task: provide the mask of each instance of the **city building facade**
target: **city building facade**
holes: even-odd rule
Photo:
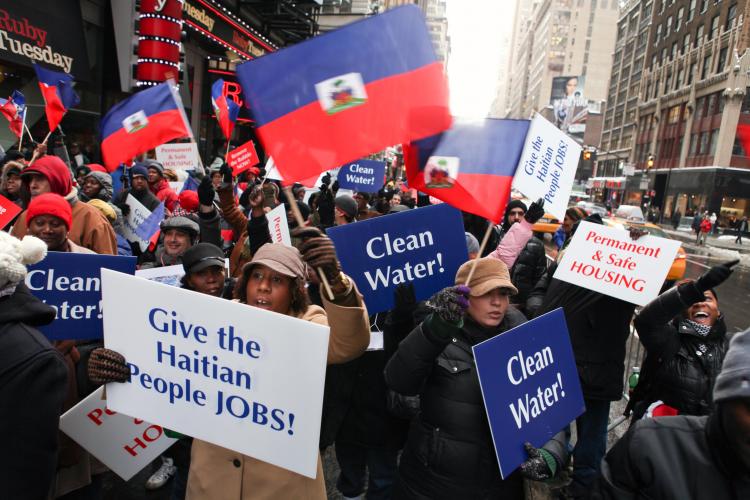
[[[446,6],[447,0],[386,0],[377,3],[380,9],[380,3],[385,10],[407,4],[416,4],[421,8],[425,15],[426,22],[437,56],[444,64],[446,69],[450,53],[450,38],[448,34],[448,24],[446,12]]]

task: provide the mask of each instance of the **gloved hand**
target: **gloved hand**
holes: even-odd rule
[[[412,283],[402,284],[397,286],[394,292],[394,306],[393,310],[394,314],[401,316],[402,315],[412,315],[417,305],[414,287]]]
[[[88,375],[91,381],[97,384],[105,384],[111,382],[127,382],[130,378],[130,369],[126,364],[125,359],[121,354],[115,351],[101,347],[93,350],[90,355],[88,363]]]
[[[326,186],[327,187],[329,186],[331,181],[331,177],[330,173],[326,173],[321,179],[321,184],[322,182],[321,189],[322,191],[322,186]]]
[[[643,236],[647,235],[648,231],[641,229],[638,228],[632,225],[629,229],[629,235],[631,239],[636,240]]]
[[[326,277],[331,282],[338,280],[341,272],[340,264],[337,258],[334,245],[331,239],[324,235],[318,228],[312,227],[298,227],[293,230],[291,234],[294,238],[299,238],[301,242],[298,248],[304,261],[313,268],[320,268]]]
[[[335,193],[337,193],[339,189],[339,184],[338,180],[335,180],[331,186],[331,190]]]
[[[231,184],[233,181],[233,175],[231,167],[226,163],[225,163],[220,167],[220,172],[222,175],[223,182],[226,183]]]
[[[205,176],[202,180],[200,184],[197,189],[198,196],[200,205],[210,206],[213,205],[215,193],[212,182],[209,176]]]
[[[120,209],[122,213],[123,217],[127,217],[131,210],[131,206],[125,203],[121,203],[123,204],[117,205]]]
[[[522,474],[530,480],[541,481],[549,479],[555,476],[557,467],[557,463],[553,455],[543,448],[536,448],[527,442],[524,445],[525,449],[529,456],[529,459],[522,463],[520,467]]]
[[[543,217],[545,213],[544,206],[544,201],[541,197],[537,201],[532,203],[524,215],[524,219],[531,224],[534,224]]]
[[[469,305],[468,298],[470,290],[468,286],[462,285],[445,288],[432,296],[427,303],[428,307],[443,320],[448,323],[455,325],[462,325],[464,316]]]
[[[711,267],[708,271],[699,277],[695,282],[696,288],[702,293],[719,285],[728,279],[732,272],[732,267],[737,264],[740,260],[734,260],[729,262]]]

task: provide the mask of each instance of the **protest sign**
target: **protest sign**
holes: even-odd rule
[[[122,235],[130,242],[137,243],[143,252],[147,249],[150,243],[150,239],[159,228],[159,225],[164,216],[164,205],[160,204],[153,212],[150,211],[134,197],[129,193],[125,202],[130,208],[128,216],[124,218],[122,229]]]
[[[163,165],[165,169],[178,170],[194,170],[195,166],[202,164],[200,158],[198,151],[197,144],[192,142],[186,143],[163,144],[156,147],[156,159]]]
[[[287,218],[286,208],[284,204],[280,204],[269,212],[266,215],[268,222],[269,230],[273,243],[281,243],[288,246],[292,246],[291,238]]]
[[[523,444],[529,442],[536,447],[540,447],[585,410],[580,383],[563,311],[560,307],[535,319],[478,344],[472,347],[501,475],[505,479],[528,457]]]
[[[185,272],[181,263],[177,265],[165,266],[147,269],[140,269],[135,272],[136,276],[167,285],[179,287],[181,278],[184,276]]]
[[[338,174],[339,187],[345,189],[350,189],[355,192],[377,192],[382,186],[384,181],[385,167],[385,162],[373,160],[360,160],[343,165]]]
[[[534,201],[542,197],[545,203],[545,210],[562,220],[567,206],[581,152],[581,146],[538,113],[531,122],[522,154],[513,182],[513,187]]]
[[[178,181],[170,182],[172,181],[168,182],[168,183],[171,189],[177,194],[178,194],[183,190],[185,185],[185,181]]]
[[[107,386],[108,407],[115,411],[138,417],[176,431],[314,478],[317,470],[318,448],[329,332],[329,328],[270,311],[113,272],[103,271],[103,289],[105,346],[123,354],[131,368],[131,382]],[[127,307],[116,307],[123,296],[128,297]]]
[[[229,152],[227,156],[227,162],[232,169],[234,177],[254,166],[260,162],[253,142],[251,140]]]
[[[28,267],[25,283],[33,295],[56,310],[56,320],[49,325],[38,327],[50,340],[79,339],[102,338],[102,302],[100,273],[103,268],[112,269],[132,275],[135,271],[136,257],[130,257],[60,252],[49,252],[43,261]],[[116,307],[122,307],[123,296]]]
[[[394,304],[393,293],[397,285],[404,283],[413,283],[417,300],[428,298],[435,292],[447,286],[453,285],[457,270],[468,258],[461,212],[447,204],[443,204],[401,212],[341,226],[331,228],[326,232],[334,242],[343,270],[354,280],[363,296],[370,314],[392,309]]]
[[[72,439],[119,476],[126,482],[177,441],[166,436],[161,426],[151,424],[142,420],[114,412],[106,407],[106,400],[102,399],[104,389],[103,385],[60,417],[60,429]]]
[[[21,207],[20,207],[5,197],[0,194],[0,230],[4,228],[22,211]]]
[[[656,298],[673,262],[680,245],[679,241],[647,235],[634,240],[630,238],[628,231],[582,221],[566,250],[553,277],[561,280],[642,306]]]

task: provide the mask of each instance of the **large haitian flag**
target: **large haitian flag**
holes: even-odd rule
[[[442,63],[437,60],[422,13],[418,7],[409,5],[387,11],[310,40],[245,63],[237,67],[237,75],[246,97],[247,104],[257,123],[257,132],[268,155],[272,156],[286,185],[352,161],[390,145],[408,142],[433,135],[447,129],[451,122],[448,103],[448,91]]]
[[[100,128],[102,153],[105,165],[110,172],[115,170],[120,163],[129,162],[134,156],[174,139],[192,136],[180,98],[171,87],[169,81],[141,91],[112,107],[102,120]]]
[[[457,119],[452,128],[445,132],[404,146],[404,158],[409,186],[452,205],[464,211],[478,215],[497,223],[501,220],[509,197],[514,175],[523,150],[530,122],[526,120],[506,120],[488,119],[476,121],[464,121]]]

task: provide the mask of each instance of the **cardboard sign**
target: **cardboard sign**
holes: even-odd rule
[[[231,167],[233,171],[233,175],[236,176],[253,166],[259,163],[259,159],[253,142],[251,140],[229,152],[227,156],[227,162]]]
[[[513,182],[513,187],[534,201],[541,198],[545,201],[544,209],[562,221],[567,206],[582,148],[579,144],[537,113],[531,122],[523,151]]]
[[[627,231],[582,221],[566,250],[553,278],[558,279],[642,306],[657,297],[681,244],[677,241],[649,235],[643,236],[636,240],[631,239]]]
[[[338,179],[340,188],[347,189],[357,192],[376,192],[383,186],[385,171],[385,162],[373,160],[360,160],[342,166],[338,174]]]
[[[127,481],[155,459],[177,441],[164,435],[163,427],[112,411],[106,407],[106,400],[101,399],[105,388],[102,386],[60,417],[60,429],[124,480]]]
[[[32,294],[57,310],[55,322],[38,328],[51,340],[80,339],[90,339],[101,338],[103,333],[102,318],[101,269],[112,269],[133,275],[137,259],[133,257],[57,252],[49,252],[43,261],[29,267],[25,282]],[[128,298],[122,295],[117,307],[124,308]]]
[[[288,246],[292,246],[291,238],[287,218],[286,208],[284,204],[280,204],[269,212],[266,215],[268,222],[269,230],[273,243],[281,243]]]
[[[163,165],[165,169],[178,170],[194,170],[196,165],[202,165],[198,151],[197,143],[186,143],[164,144],[156,147],[156,159]]]
[[[122,353],[131,368],[131,382],[107,386],[108,407],[114,411],[126,413],[312,478],[316,477],[323,392],[330,328],[243,304],[109,271],[103,271],[103,289],[105,346]],[[115,307],[123,297],[128,297],[127,307]]]
[[[468,260],[464,229],[460,211],[447,204],[442,204],[388,215],[328,229],[327,234],[334,242],[337,254],[344,272],[354,280],[363,296],[369,313],[373,314],[392,309],[394,304],[393,292],[398,284],[413,283],[417,300],[425,299],[444,287],[453,285],[457,269]]]
[[[164,217],[164,205],[161,204],[152,212],[130,194],[126,197],[125,203],[131,208],[128,216],[124,218],[121,231],[126,240],[130,242],[137,243],[142,251],[146,250],[150,243],[150,239],[159,228],[160,223]]]
[[[0,194],[0,230],[4,229],[23,209],[5,197]]]
[[[563,311],[559,308],[474,346],[473,350],[483,396],[501,475],[505,479],[528,457],[523,445],[526,441],[537,447],[541,447],[565,426],[585,411],[581,388]]]

